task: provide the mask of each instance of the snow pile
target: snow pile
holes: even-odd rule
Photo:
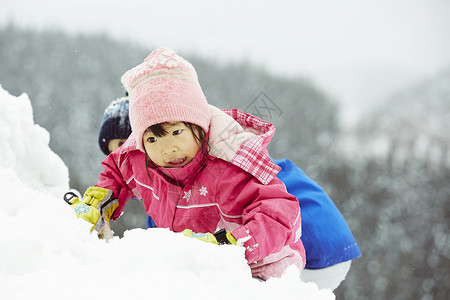
[[[48,145],[50,138],[49,133],[38,125],[34,124],[33,119],[32,107],[28,98],[25,94],[17,98],[4,91],[0,85],[0,98],[1,102],[0,119],[0,139],[3,145],[0,147],[1,167],[10,169],[28,186],[37,189],[46,188],[44,189],[61,187],[66,188],[68,183],[68,171],[63,161],[54,153],[50,150]]]
[[[0,87],[0,139],[3,143],[0,149],[0,188],[3,192],[0,202],[0,226],[3,230],[0,251],[0,299],[207,299],[335,299],[334,294],[328,290],[319,290],[315,284],[300,282],[298,270],[290,268],[283,278],[261,282],[252,278],[244,257],[243,249],[235,246],[218,246],[202,242],[162,229],[143,230],[139,229],[127,231],[123,239],[115,238],[108,243],[89,233],[90,225],[83,220],[78,220],[72,210],[62,199],[62,193],[68,189],[67,167],[48,147],[49,135],[44,129],[34,124],[30,102],[26,94],[18,97],[11,96]]]

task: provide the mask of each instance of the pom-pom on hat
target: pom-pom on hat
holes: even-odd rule
[[[176,54],[172,49],[166,48],[158,48],[151,53],[144,61],[143,63],[128,71],[121,78],[122,83],[129,94],[130,100],[130,120],[133,133],[137,143],[137,148],[145,152],[142,141],[143,134],[147,128],[158,123],[183,121],[198,125],[207,133],[209,129],[210,121],[210,115],[208,103],[200,86],[196,72],[193,66],[188,62]]]
[[[113,139],[127,139],[131,133],[131,128],[129,120],[129,101],[128,97],[123,97],[116,100],[112,101],[109,105],[105,110],[100,130],[98,139],[100,148],[105,155],[109,155],[108,145],[109,141]]]

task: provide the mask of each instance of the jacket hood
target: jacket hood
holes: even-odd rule
[[[267,184],[276,176],[280,169],[270,158],[267,150],[267,146],[275,133],[275,126],[271,123],[260,119],[252,115],[237,109],[227,109],[221,110],[211,105],[210,106],[211,119],[209,137],[209,154],[213,156],[229,162],[247,172],[251,174],[263,184]]]

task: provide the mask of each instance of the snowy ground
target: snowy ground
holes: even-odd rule
[[[243,249],[236,246],[218,246],[197,241],[163,229],[142,230],[138,229],[127,231],[123,239],[115,238],[108,243],[89,233],[90,225],[82,220],[78,220],[72,210],[62,199],[62,195],[68,188],[68,170],[62,160],[48,148],[49,136],[47,131],[34,123],[30,101],[26,95],[14,97],[0,87],[0,142],[0,188],[3,192],[0,201],[0,226],[3,230],[0,240],[0,299],[129,299],[329,299],[335,299],[334,294],[328,290],[319,290],[315,284],[301,282],[297,269],[291,269],[280,279],[272,279],[266,282],[261,282],[251,278],[249,269],[244,259]]]

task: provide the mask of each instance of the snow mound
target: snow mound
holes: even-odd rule
[[[62,199],[62,194],[68,187],[68,171],[61,159],[48,148],[49,135],[46,130],[34,124],[30,102],[27,96],[13,97],[0,87],[0,100],[2,107],[0,114],[0,138],[3,142],[0,152],[0,187],[4,192],[0,200],[0,228],[4,228],[1,238],[0,257],[0,299],[207,299],[335,299],[334,294],[328,290],[319,290],[315,284],[300,282],[298,269],[292,268],[281,278],[261,282],[251,278],[250,271],[245,261],[243,249],[236,246],[218,246],[191,239],[164,229],[143,230],[139,229],[127,231],[122,239],[116,237],[108,243],[90,234],[90,225],[83,220],[78,220],[72,210]]]
[[[2,147],[0,147],[1,167],[12,169],[25,185],[37,189],[67,188],[69,180],[68,169],[60,157],[50,150],[49,145],[50,137],[48,132],[38,125],[34,124],[32,108],[28,97],[25,93],[19,97],[14,97],[4,90],[0,84],[0,99],[2,108],[0,111],[0,139],[2,142]]]

